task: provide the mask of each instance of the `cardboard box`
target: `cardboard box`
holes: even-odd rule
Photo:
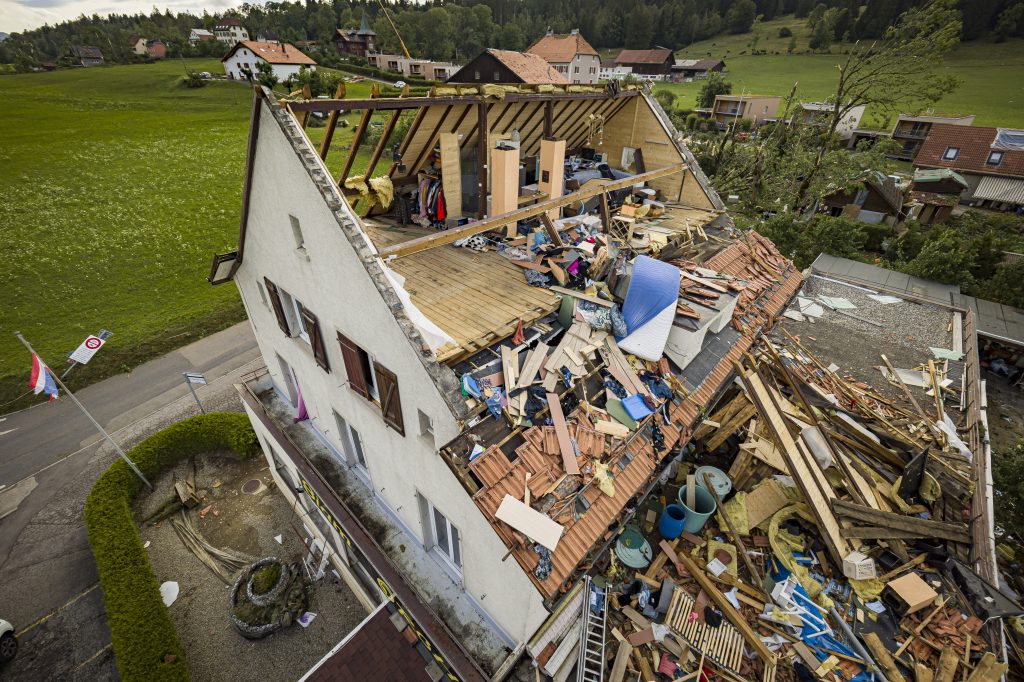
[[[887,583],[883,591],[883,601],[894,608],[902,616],[912,614],[926,607],[935,601],[938,595],[935,590],[916,573],[911,572]]]
[[[860,580],[876,578],[877,574],[875,563],[873,559],[862,553],[854,551],[847,555],[843,560],[843,573],[847,578]]]

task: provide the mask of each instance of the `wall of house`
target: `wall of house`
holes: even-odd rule
[[[256,75],[257,64],[264,61],[262,57],[257,55],[247,48],[241,47],[228,58],[222,62],[226,73],[230,79],[244,80],[245,76],[242,70],[243,66],[247,66],[252,73]],[[272,64],[271,67],[274,74],[281,83],[298,74],[302,65],[290,64]],[[308,65],[308,70],[315,70],[315,65]]]
[[[600,75],[600,57],[596,55],[585,55],[577,54],[569,65],[568,71],[565,75],[570,82],[576,84],[595,84],[599,81]]]
[[[435,450],[458,434],[460,428],[432,379],[360,260],[360,255],[344,233],[355,228],[342,227],[273,114],[263,108],[251,192],[251,206],[243,262],[234,278],[247,306],[256,337],[274,383],[283,389],[289,383],[279,357],[295,372],[312,424],[340,451],[342,447],[332,408],[359,432],[375,494],[412,535],[411,540],[430,544],[429,534],[422,521],[416,494],[432,502],[460,531],[462,538],[462,587],[514,641],[526,640],[547,616],[540,595],[515,561],[500,561],[507,550]],[[397,375],[405,430],[404,437],[384,424],[379,407],[353,392],[348,385],[343,359],[335,333],[339,331],[373,355],[378,362]],[[315,364],[309,343],[284,335],[258,286],[265,276],[318,316],[330,366],[329,374]],[[305,250],[297,249],[289,215],[299,219]],[[434,437],[420,434],[420,410],[433,421]],[[334,202],[340,196],[324,170],[323,180]],[[290,134],[304,141],[300,128],[293,123]],[[308,163],[320,164],[310,146]]]
[[[522,79],[514,72],[493,56],[485,52],[479,55],[451,76],[450,81],[458,83],[522,83]]]
[[[604,125],[603,144],[596,146],[597,151],[607,153],[610,166],[618,168],[621,162],[623,149],[627,147],[641,149],[647,171],[653,170],[684,162],[682,157],[664,128],[642,96],[636,96]],[[682,173],[653,180],[649,185],[657,190],[669,201],[679,201],[683,180]]]

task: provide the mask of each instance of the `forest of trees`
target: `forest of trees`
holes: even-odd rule
[[[437,59],[467,60],[485,47],[522,49],[550,28],[561,33],[576,28],[597,48],[647,48],[658,44],[676,49],[724,33],[747,33],[755,22],[789,14],[814,20],[817,43],[878,38],[907,8],[923,5],[928,0],[639,0],[627,3],[616,0],[456,0],[416,3],[406,0],[386,2],[410,51],[416,56]],[[0,64],[15,64],[21,71],[44,62],[56,62],[72,43],[99,46],[109,61],[133,61],[126,38],[135,32],[168,43],[169,55],[219,56],[224,47],[216,43],[190,48],[186,39],[191,28],[212,28],[219,16],[154,11],[150,14],[90,16],[15,34],[0,44]],[[357,27],[365,11],[385,51],[399,51],[398,42],[376,3],[363,0],[304,0],[300,2],[245,3],[228,13],[241,19],[252,34],[269,29],[285,41],[329,41],[337,27]],[[962,41],[990,37],[997,39],[1024,35],[1024,0],[958,0],[963,12]]]

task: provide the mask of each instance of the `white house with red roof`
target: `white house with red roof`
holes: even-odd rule
[[[538,55],[566,77],[568,81],[574,84],[595,84],[599,82],[601,62],[599,54],[580,34],[578,29],[574,29],[568,34],[555,34],[550,31],[539,39],[525,51],[528,53]]]
[[[247,74],[255,75],[261,61],[270,64],[274,74],[282,83],[298,73],[303,66],[315,71],[316,62],[289,43],[244,40],[237,43],[221,60],[228,78],[242,80],[247,79]]]

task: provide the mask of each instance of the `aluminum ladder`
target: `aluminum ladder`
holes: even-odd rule
[[[588,575],[585,579],[583,612],[582,616],[580,644],[577,668],[577,682],[603,682],[606,664],[605,659],[605,642],[607,622],[607,590],[596,586]],[[590,606],[595,599],[600,603],[600,611],[596,611]]]

